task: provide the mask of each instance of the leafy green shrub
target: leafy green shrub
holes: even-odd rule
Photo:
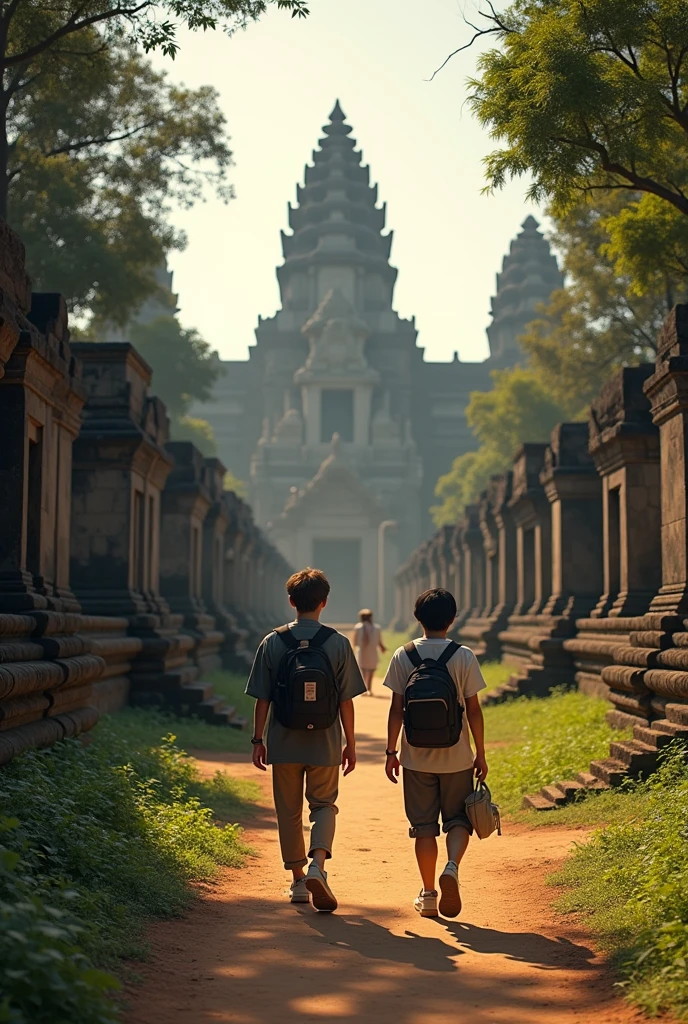
[[[0,877],[0,912],[3,934],[21,934],[27,961],[35,959],[29,986],[19,966],[22,956],[15,950],[16,965],[0,946],[0,963],[5,972],[0,1003],[0,1023],[83,1021],[88,1024],[111,1020],[103,992],[107,979],[92,967],[114,965],[118,957],[141,955],[140,932],[145,919],[178,914],[193,896],[188,882],[212,876],[218,865],[241,865],[248,849],[240,842],[238,826],[216,827],[208,801],[230,805],[233,789],[231,779],[203,783],[191,761],[174,743],[175,736],[163,736],[150,726],[147,742],[132,741],[120,716],[100,724],[87,748],[76,741],[64,741],[50,750],[30,752],[5,767],[0,775],[0,807],[17,819],[15,827],[5,832]],[[29,990],[35,1005],[22,1017]],[[84,1006],[67,1004],[67,990]],[[58,988],[66,1008],[58,1012]]]
[[[523,697],[484,709],[491,788],[496,800],[504,810],[513,812],[519,809],[523,794],[538,791],[542,786],[566,779],[587,768],[591,760],[608,756],[609,740],[625,735],[611,729],[603,719],[609,708],[607,702],[589,697],[579,692],[558,690],[546,698]],[[492,743],[505,745],[490,747]]]
[[[652,1013],[671,1010],[683,1020],[688,1020],[688,767],[683,752],[672,744],[663,755],[658,772],[635,788],[642,799],[642,814],[598,831],[589,842],[581,846],[552,881],[571,888],[560,900],[560,910],[584,912],[608,948],[616,953],[626,978],[626,987],[631,999]]]
[[[116,1019],[108,994],[119,986],[114,978],[94,968],[78,947],[82,930],[68,911],[47,902],[46,895],[51,886],[31,872],[30,863],[0,841],[0,1023],[5,1024],[71,1024],[76,1021],[86,1024],[109,1024]],[[19,827],[17,819],[0,818],[0,839]],[[65,889],[61,894],[64,907],[77,895]]]

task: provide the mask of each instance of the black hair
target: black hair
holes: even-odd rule
[[[434,588],[425,591],[419,595],[415,602],[414,615],[424,628],[432,631],[441,631],[447,629],[455,619],[457,611],[456,601],[450,592],[442,588]]]

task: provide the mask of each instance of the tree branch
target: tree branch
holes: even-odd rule
[[[62,146],[54,147],[50,149],[41,151],[43,156],[48,158],[73,152],[75,153],[92,146],[106,145],[131,138],[147,128],[153,127],[156,121],[150,121],[117,135],[106,135],[99,137],[93,137],[71,141]]]
[[[484,12],[479,12],[480,16],[493,23],[493,27],[480,29],[475,26],[464,17],[464,22],[474,30],[474,34],[469,42],[459,47],[449,54],[439,67],[434,71],[431,77],[426,81],[432,81],[437,74],[439,74],[454,56],[463,51],[470,48],[476,40],[484,36],[501,33],[511,34],[514,30],[506,26],[495,11],[492,0],[486,0],[491,12],[489,15]]]
[[[5,56],[4,61],[5,68],[24,62],[28,62],[48,49],[56,42],[83,29],[117,17],[133,19],[143,10],[151,7],[151,0],[142,0],[140,4],[130,7],[118,7],[78,20],[78,11],[62,26],[51,34],[22,53]]]
[[[605,146],[591,138],[584,141],[564,137],[552,136],[552,141],[597,153],[603,170],[610,174],[616,174],[625,179],[639,191],[653,194],[667,201],[676,207],[682,213],[688,216],[688,200],[685,196],[677,194],[653,179],[638,173],[612,160]]]

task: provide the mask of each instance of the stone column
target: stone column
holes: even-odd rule
[[[159,589],[161,494],[174,463],[165,449],[169,427],[164,405],[148,392],[152,371],[132,346],[126,343],[83,343],[73,346],[83,364],[87,397],[82,428],[74,448],[71,580],[77,595],[90,615],[116,615],[125,622],[129,638],[137,638],[139,646],[129,672],[122,671],[107,684],[130,687],[130,699],[135,703],[170,707],[183,713],[193,710],[213,721],[225,721],[207,699],[209,687],[197,684],[198,668],[188,657],[195,644],[192,636],[182,631],[183,614],[173,614]],[[116,699],[112,691],[106,699]]]
[[[489,618],[498,600],[499,576],[499,549],[496,523],[494,518],[493,495],[494,488],[493,484],[481,493],[479,505],[479,521],[483,542],[485,581],[484,586],[485,604],[480,618]]]
[[[659,429],[660,435],[662,488],[661,493],[661,523],[662,585],[651,605],[651,611],[679,615],[688,614],[688,416],[686,412],[688,405],[688,305],[678,305],[669,315],[659,335],[655,373],[646,381],[645,390],[651,404],[653,421]]]
[[[0,766],[24,750],[48,745],[91,728],[99,717],[93,702],[93,683],[101,676],[106,664],[84,635],[85,621],[68,583],[71,446],[78,431],[84,398],[78,362],[71,355],[65,302],[60,295],[33,294],[25,271],[23,245],[8,227],[0,221],[0,422],[3,431],[0,446],[0,631]]]
[[[219,652],[224,640],[224,634],[215,627],[215,618],[208,614],[202,595],[204,522],[211,505],[211,496],[207,486],[207,466],[200,451],[191,442],[168,442],[165,449],[174,461],[173,469],[167,479],[161,500],[160,558],[160,590],[172,613],[183,615],[183,631],[194,638],[192,658],[202,671],[220,668],[221,660]]]
[[[577,635],[564,646],[573,659],[578,687],[589,693],[607,697],[623,716],[615,724],[627,725],[628,714],[648,718],[650,691],[638,689],[635,679],[629,690],[628,672],[605,672],[605,667],[613,665],[619,644],[629,645],[635,617],[646,612],[661,582],[659,446],[659,432],[651,420],[649,402],[642,387],[654,369],[652,364],[621,369],[604,387],[599,398],[592,403],[589,421],[590,437],[589,448],[602,482],[603,512],[604,591],[589,618],[581,617],[577,622]]]
[[[540,474],[543,470],[547,443],[526,443],[518,450],[513,463],[511,495],[507,503],[515,530],[515,557],[516,575],[515,606],[508,620],[507,627],[500,635],[503,661],[519,666],[528,665],[532,656],[529,640],[543,627],[539,615],[551,593],[551,552],[550,507],[540,480]]]
[[[483,609],[485,600],[485,578],[483,537],[480,529],[479,516],[479,509],[476,504],[467,505],[459,526],[463,553],[464,575],[464,607],[469,610],[469,617],[478,617]]]
[[[490,694],[487,701],[500,700],[506,694],[546,694],[553,686],[573,683],[575,670],[565,642],[575,635],[577,617],[588,615],[598,600],[602,589],[602,501],[600,480],[588,451],[588,429],[586,423],[567,423],[556,426],[544,454],[544,466],[538,478],[549,502],[551,519],[552,583],[549,597],[539,613],[512,617],[501,638],[505,660],[515,664],[517,671],[506,686]],[[521,465],[517,472],[516,493],[522,501],[524,484],[523,474],[528,475],[528,455],[522,451],[517,458]],[[540,544],[534,549],[543,551],[542,539],[548,529],[546,515],[537,515]],[[536,576],[543,580],[542,563],[535,559]],[[531,453],[531,468],[536,455],[536,451]]]
[[[502,627],[512,613],[516,604],[517,582],[516,549],[516,531],[510,506],[512,490],[512,474],[510,470],[496,479],[493,496],[493,511],[498,533],[498,603],[495,612],[496,621],[495,626]]]
[[[501,645],[499,636],[506,624],[515,602],[516,582],[515,532],[508,503],[511,493],[511,473],[492,478],[488,487],[481,497],[478,516],[483,543],[484,586],[485,604],[481,614],[472,614],[463,624],[460,635],[463,643],[468,644],[480,660],[498,660],[501,655]]]
[[[603,586],[602,563],[602,493],[601,482],[588,451],[588,428],[586,423],[564,423],[555,428],[545,459],[545,466],[541,478],[551,508],[552,526],[552,593],[544,609],[545,614],[566,616],[573,624],[576,618],[589,614],[597,602]]]

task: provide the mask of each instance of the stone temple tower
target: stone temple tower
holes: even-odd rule
[[[504,257],[501,272],[496,275],[497,289],[491,303],[492,321],[487,329],[491,360],[497,367],[510,366],[517,362],[521,354],[517,339],[528,323],[536,317],[536,309],[539,304],[548,302],[553,291],[563,286],[564,278],[546,239],[538,229],[538,221],[530,214],[522,224],[522,230],[511,243],[509,253]]]
[[[449,470],[455,457],[477,446],[464,414],[472,392],[491,388],[490,370],[515,363],[520,354],[515,340],[537,305],[561,284],[561,276],[534,219],[528,218],[503,263],[490,330],[491,357],[482,363],[428,362],[418,342],[414,319],[402,319],[393,307],[397,270],[390,263],[392,232],[385,232],[385,210],[337,101],[297,191],[297,203],[287,211],[290,232],[282,232],[283,263],[277,268],[281,302],[274,316],[259,319],[248,360],[222,361],[211,401],[194,407],[191,414],[207,418],[214,430],[220,457],[236,476],[248,482],[255,516],[292,564],[318,564],[336,581],[330,604],[331,621],[349,622],[363,604],[379,609],[378,571],[384,579],[385,611],[391,610],[392,573],[432,529],[430,514],[437,479]]]
[[[377,194],[337,101],[297,194],[298,206],[288,208],[292,234],[281,234],[284,262],[277,272],[283,306],[273,318],[258,321],[256,353],[261,355],[264,403],[262,432],[250,464],[251,499],[258,522],[269,523],[274,541],[298,563],[315,562],[340,580],[331,612],[349,618],[361,602],[376,602],[378,527],[387,519],[394,519],[398,528],[386,541],[388,565],[421,531],[422,464],[417,449],[413,419],[412,366],[420,360],[414,323],[400,318],[391,305],[397,271],[389,264],[392,234],[384,234],[385,208],[377,205]]]

